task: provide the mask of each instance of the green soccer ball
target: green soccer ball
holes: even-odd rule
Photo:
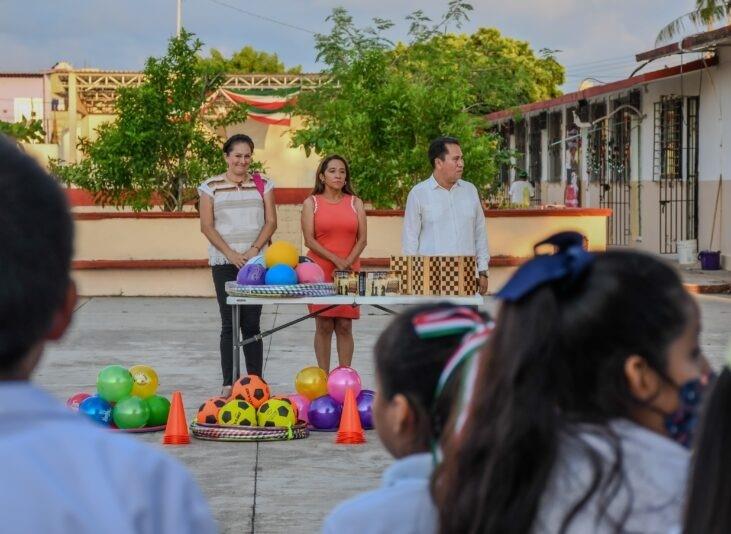
[[[250,404],[243,400],[234,399],[226,403],[218,412],[217,421],[219,425],[234,426],[257,426],[257,413],[255,408]]]
[[[266,427],[290,427],[296,423],[296,417],[291,402],[281,399],[271,399],[260,406],[257,416],[259,426]]]

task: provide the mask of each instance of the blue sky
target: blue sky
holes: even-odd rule
[[[0,8],[0,71],[37,71],[49,68],[58,61],[65,60],[78,67],[141,70],[146,56],[163,54],[168,37],[175,32],[176,0],[1,0]],[[656,34],[665,23],[693,9],[694,0],[473,0],[474,11],[463,31],[469,32],[483,26],[497,28],[505,35],[528,41],[534,49],[548,48],[561,50],[557,57],[568,69],[564,90],[574,90],[582,78],[593,76],[604,82],[625,77],[634,67],[633,53],[653,48]],[[329,26],[324,20],[335,5],[349,10],[358,24],[365,25],[374,17],[388,18],[398,23],[389,34],[392,39],[404,38],[408,27],[403,18],[417,7],[436,20],[444,12],[448,0],[421,0],[417,2],[394,0],[183,0],[183,23],[209,46],[229,54],[247,44],[277,54],[288,65],[302,65],[306,71],[317,71],[312,32],[328,32]],[[290,25],[279,24],[237,11],[224,4]]]

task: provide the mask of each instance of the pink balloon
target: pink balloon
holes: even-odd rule
[[[308,411],[311,401],[306,397],[300,394],[296,393],[288,396],[289,400],[297,407],[298,411],[298,419],[303,421],[307,423],[309,422],[308,415]]]
[[[299,283],[322,283],[325,279],[324,273],[321,267],[315,263],[299,263],[295,269]]]
[[[346,393],[348,389],[352,389],[356,398],[362,389],[360,376],[353,368],[341,366],[331,371],[328,377],[327,389],[330,396],[340,403],[344,402]]]

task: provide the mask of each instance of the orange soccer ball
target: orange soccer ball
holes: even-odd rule
[[[226,404],[227,400],[225,397],[217,396],[218,397],[213,397],[207,400],[199,407],[197,417],[197,422],[201,424],[217,424],[217,418],[219,410]]]
[[[245,400],[256,409],[257,409],[272,396],[268,385],[261,377],[254,375],[247,375],[242,377],[234,383],[231,394],[231,399]]]

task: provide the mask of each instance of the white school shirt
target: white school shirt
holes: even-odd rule
[[[522,205],[526,206],[530,204],[530,200],[534,195],[534,188],[529,182],[522,180],[515,180],[511,186],[509,192],[512,204]]]
[[[402,237],[402,247],[404,255],[420,255],[429,256],[448,255],[476,256],[478,271],[487,271],[489,262],[488,240],[484,213],[476,187],[470,182],[460,180],[449,190],[440,186],[432,175],[430,178],[417,184],[410,192],[407,199]]]
[[[0,479],[0,531],[18,533],[131,534],[204,534],[217,532],[217,528],[205,499],[189,473],[177,460],[129,436],[98,426],[82,415],[72,412],[41,389],[26,381],[0,382],[0,457],[3,463]]]
[[[622,533],[667,534],[681,525],[690,455],[688,450],[670,439],[626,419],[616,419],[609,424],[618,439],[623,459],[622,468],[623,482],[607,506],[609,521],[605,515],[598,521],[597,514],[600,509],[599,493],[595,493],[569,524],[566,533],[571,534],[610,534],[616,531],[612,520],[618,521],[627,513]],[[599,455],[605,476],[613,464],[614,456],[609,444],[588,425],[576,428],[578,435],[562,436],[555,465],[540,503],[532,534],[552,534],[558,532],[565,516],[582,497],[590,486],[593,474],[591,461],[585,450],[587,444]]]
[[[265,223],[265,211],[263,199],[252,180],[241,187],[225,179],[225,173],[208,179],[198,187],[199,196],[205,194],[213,200],[214,223],[215,229],[232,249],[239,253],[243,253],[248,250],[259,235]],[[225,255],[209,242],[208,247],[209,265],[224,265],[230,263]],[[264,194],[274,189],[273,181],[263,176]]]
[[[433,468],[433,459],[430,453],[420,453],[408,456],[394,462],[383,474],[382,486],[375,490],[361,494],[340,504],[332,510],[326,519],[322,530],[323,534],[339,534],[343,533],[364,534],[429,534],[437,532],[438,518],[437,511],[430,495],[430,478]]]

